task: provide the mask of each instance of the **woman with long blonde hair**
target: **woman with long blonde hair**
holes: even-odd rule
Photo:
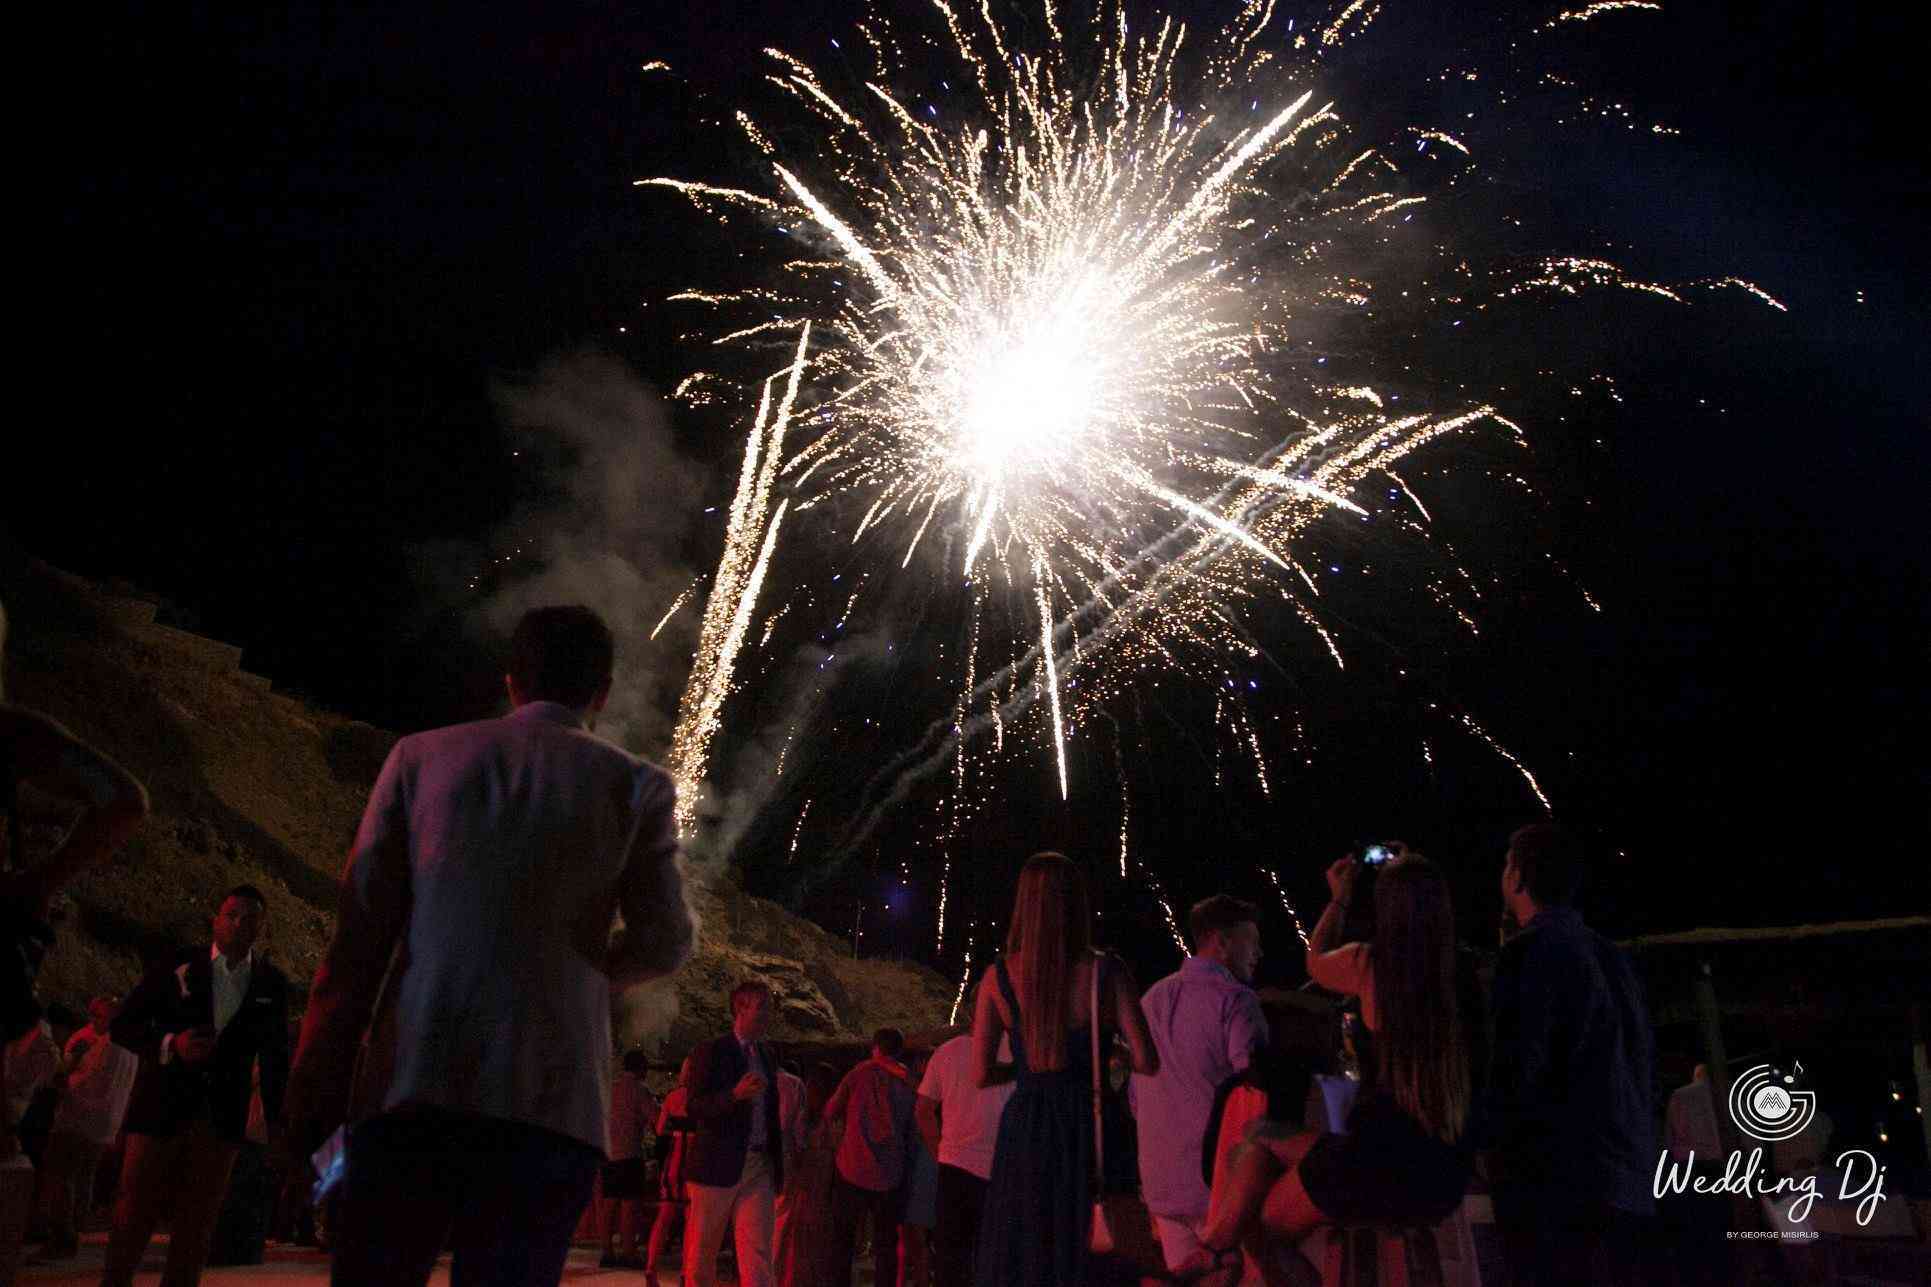
[[[1457,1003],[1454,917],[1448,887],[1439,869],[1420,854],[1403,853],[1381,869],[1374,893],[1373,941],[1338,944],[1360,865],[1353,857],[1341,859],[1326,872],[1332,898],[1310,939],[1307,960],[1310,977],[1325,988],[1360,999],[1367,1049],[1361,1052],[1362,1083],[1343,1134],[1322,1134],[1256,1121],[1247,1141],[1227,1158],[1214,1178],[1213,1203],[1197,1263],[1182,1267],[1181,1278],[1231,1284],[1239,1277],[1241,1240],[1253,1238],[1263,1266],[1270,1262],[1260,1243],[1293,1243],[1321,1224],[1434,1224],[1446,1218],[1462,1201],[1471,1169],[1468,1124],[1472,1097],[1464,1025]]]
[[[1157,1073],[1158,1059],[1133,979],[1118,958],[1092,951],[1087,886],[1078,868],[1061,853],[1041,853],[1026,861],[1020,876],[1004,955],[981,980],[975,1002],[972,1055],[976,1079],[982,1088],[1010,1075],[1018,1082],[1001,1118],[991,1176],[987,1187],[974,1274],[979,1287],[1081,1287],[1087,1280],[1094,1181],[1093,1040],[1095,990],[1098,996],[1099,1049],[1109,1050],[1115,1031],[1126,1039],[1134,1072]],[[1013,1060],[1009,1070],[995,1066],[995,1052],[1009,1035]]]

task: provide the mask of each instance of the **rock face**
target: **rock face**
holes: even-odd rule
[[[89,583],[0,547],[0,595],[10,622],[4,688],[9,701],[44,712],[120,760],[149,787],[154,815],[121,855],[74,885],[60,907],[59,939],[40,976],[43,999],[80,1009],[95,992],[123,992],[137,980],[145,957],[206,939],[208,918],[223,891],[242,882],[263,888],[271,904],[266,950],[302,990],[312,978],[333,921],[334,883],[369,789],[396,735],[273,692],[269,681],[240,669],[242,650],[156,623],[156,604]],[[749,974],[768,979],[778,1000],[773,1033],[779,1040],[858,1041],[885,1023],[915,1030],[945,1021],[952,989],[933,971],[899,962],[854,960],[842,940],[773,904],[726,885],[693,894],[702,922],[698,955],[679,975],[642,989],[619,1005],[620,1035],[658,1057],[675,1056],[728,1025],[728,991]],[[61,803],[26,792],[21,801],[29,863],[56,843],[71,819]]]
[[[635,1006],[626,1015],[622,1034],[648,1047],[680,1052],[696,1041],[722,1032],[729,1022],[728,995],[737,982],[754,974],[772,984],[774,995],[773,1037],[778,1041],[867,1042],[877,1027],[895,1026],[909,1032],[942,1026],[949,1015],[955,987],[930,969],[899,962],[853,958],[845,941],[776,905],[727,886],[696,890],[694,900],[702,925],[698,953],[676,980],[676,1013],[650,1015],[650,1027],[634,1023]]]

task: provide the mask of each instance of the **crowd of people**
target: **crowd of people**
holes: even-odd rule
[[[1256,907],[1220,894],[1190,909],[1188,959],[1142,994],[1123,960],[1096,949],[1082,870],[1059,853],[1035,854],[1020,871],[1004,953],[977,981],[970,1029],[923,1055],[887,1026],[855,1067],[790,1068],[771,1039],[773,989],[754,977],[729,992],[730,1029],[692,1049],[660,1104],[641,1051],[614,1057],[612,998],[684,965],[697,928],[683,887],[669,776],[591,732],[609,694],[615,640],[587,608],[532,610],[515,629],[506,679],[509,715],[401,738],[381,768],[340,880],[338,914],[290,1057],[289,980],[256,950],[269,909],[261,890],[237,886],[214,909],[209,940],[157,963],[122,1003],[100,997],[63,1052],[34,993],[54,893],[127,840],[148,809],[144,790],[122,768],[48,719],[0,704],[0,785],[11,831],[1,891],[7,1112],[0,1128],[0,1279],[8,1274],[37,1200],[47,1255],[71,1254],[104,1151],[123,1139],[104,1284],[128,1285],[166,1207],[172,1223],[164,1283],[197,1282],[230,1189],[247,1184],[325,1193],[334,1282],[365,1287],[424,1283],[446,1250],[459,1283],[556,1284],[587,1212],[607,1269],[665,1270],[680,1222],[679,1273],[689,1287],[714,1283],[725,1254],[746,1287],[849,1287],[865,1243],[876,1287],[1070,1287],[1146,1277],[1215,1284],[1306,1281],[1299,1245],[1323,1228],[1427,1228],[1451,1217],[1482,1170],[1515,1284],[1628,1282],[1620,1256],[1652,1210],[1651,1029],[1629,960],[1574,910],[1584,867],[1574,838],[1548,823],[1516,831],[1500,866],[1501,897],[1517,930],[1502,946],[1490,995],[1472,1004],[1458,957],[1455,909],[1440,868],[1404,849],[1372,869],[1351,854],[1325,872],[1330,897],[1305,950],[1309,979],[1346,1002],[1350,1098],[1338,1121],[1322,1121],[1314,1060],[1283,1053],[1251,984],[1263,950]],[[28,781],[82,806],[58,851],[23,867],[14,791]],[[61,1082],[65,1093],[36,1159],[23,1156],[22,1089]],[[1135,1189],[1162,1263],[1133,1265],[1114,1196]],[[1349,940],[1355,903],[1372,904],[1372,938]]]

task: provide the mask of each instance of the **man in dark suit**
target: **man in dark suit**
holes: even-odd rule
[[[1579,838],[1558,825],[1543,823],[1522,827],[1511,837],[1500,882],[1506,909],[1522,929],[1498,953],[1493,989],[1493,1045],[1486,1105],[1489,1178],[1496,1224],[1512,1282],[1522,1287],[1606,1287],[1646,1281],[1634,1254],[1647,1243],[1656,1207],[1652,1179],[1660,1147],[1651,1106],[1655,1043],[1639,979],[1626,951],[1585,924],[1575,904],[1587,870]]]
[[[287,978],[253,951],[266,921],[265,897],[245,884],[228,891],[212,921],[213,945],[181,953],[152,970],[129,996],[110,1030],[114,1042],[140,1056],[141,1064],[125,1118],[126,1154],[102,1287],[129,1287],[164,1207],[171,1203],[174,1213],[163,1287],[193,1287],[206,1263],[215,1222],[246,1127],[257,1060],[265,1117],[271,1133],[279,1130],[289,1067]]]
[[[689,1203],[686,1222],[684,1270],[691,1287],[713,1287],[717,1257],[727,1223],[733,1227],[738,1282],[745,1287],[774,1287],[772,1263],[775,1195],[782,1187],[783,1140],[775,1054],[764,1040],[770,1018],[772,995],[768,985],[756,979],[740,983],[731,994],[732,1032],[699,1046],[692,1052],[687,1114],[698,1126],[687,1147],[685,1173]]]

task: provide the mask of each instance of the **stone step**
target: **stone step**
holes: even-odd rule
[[[243,649],[172,627],[150,624],[132,632],[138,639],[191,659],[221,674],[231,674],[239,672]]]
[[[137,629],[154,625],[159,605],[145,600],[123,598],[104,595],[94,599],[94,605],[103,617],[124,628]]]

